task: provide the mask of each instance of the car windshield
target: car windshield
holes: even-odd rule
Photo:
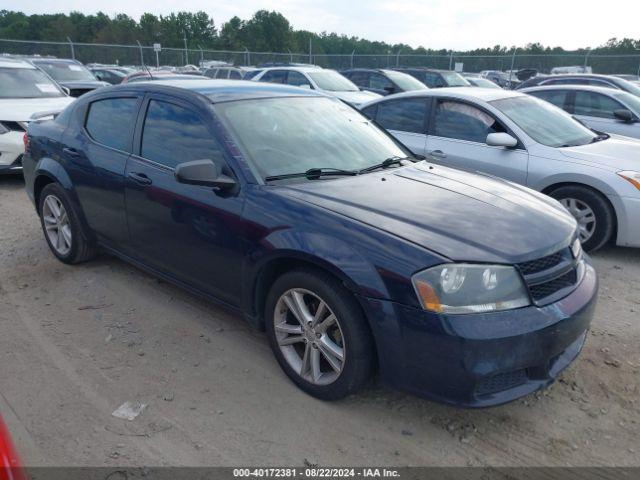
[[[82,65],[70,62],[50,62],[36,61],[35,64],[49,75],[56,81],[60,82],[71,81],[95,81],[96,79],[92,73]]]
[[[32,98],[61,97],[65,95],[54,82],[42,72],[34,68],[0,68],[0,98]]]
[[[307,75],[315,82],[319,89],[329,91],[359,91],[359,88],[352,82],[337,72],[332,70],[318,70],[320,71],[307,72]]]
[[[470,86],[470,83],[466,79],[456,72],[440,72],[445,81],[447,85],[451,87],[460,86]]]
[[[479,87],[486,88],[492,88],[497,89],[501,88],[498,85],[491,81],[483,78],[472,78],[470,81],[474,84]]]
[[[617,99],[623,103],[633,111],[636,115],[640,116],[640,97],[630,94],[626,92],[615,92],[612,96]]]
[[[271,176],[298,173],[317,168],[352,170],[357,170],[371,166],[391,157],[406,157],[407,153],[368,119],[352,108],[337,100],[323,97],[297,97],[248,100],[216,104],[214,108],[235,137],[257,175],[264,179]]]
[[[410,75],[401,72],[391,71],[385,71],[386,75],[394,82],[404,91],[410,91],[428,89],[428,87],[418,80]]]
[[[547,102],[531,96],[524,96],[515,97],[492,101],[492,105],[508,117],[536,142],[551,147],[576,146],[587,144],[591,142],[597,137],[595,133],[581,124],[561,109]]]
[[[624,85],[624,90],[631,93],[636,96],[640,98],[640,85],[636,84],[635,82],[627,81],[629,80],[620,79],[622,84]]]

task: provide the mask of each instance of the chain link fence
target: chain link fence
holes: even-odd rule
[[[390,53],[385,55],[361,54],[318,54],[283,52],[264,52],[169,48],[163,47],[157,53],[152,46],[83,43],[73,42],[52,42],[0,39],[0,54],[54,56],[60,58],[74,58],[83,63],[95,63],[140,66],[174,67],[189,64],[197,65],[207,61],[221,61],[236,65],[261,65],[267,63],[312,63],[323,67],[337,69],[358,68],[426,67],[451,70],[456,69],[468,72],[479,72],[483,70],[505,70],[531,68],[547,74],[553,67],[574,66],[590,66],[594,73],[613,74],[631,74],[640,75],[640,53],[611,55],[583,53],[544,54],[538,55],[514,52],[502,55],[477,55],[452,53],[445,55],[425,55]]]

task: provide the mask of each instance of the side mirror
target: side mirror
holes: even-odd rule
[[[626,123],[634,123],[636,120],[635,116],[630,110],[624,109],[618,109],[613,112],[615,118]]]
[[[509,148],[513,148],[517,146],[518,142],[516,138],[507,133],[491,133],[487,135],[486,144],[492,146]]]
[[[186,162],[177,165],[175,169],[175,178],[180,183],[205,186],[216,188],[220,190],[227,190],[235,186],[235,180],[221,173],[220,167],[211,160],[205,159]]]

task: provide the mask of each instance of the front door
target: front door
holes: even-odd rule
[[[417,98],[406,98],[378,103],[375,107],[375,119],[378,124],[387,130],[410,150],[415,154],[422,155],[425,153],[426,141],[426,119],[428,100],[424,98],[415,97]],[[367,116],[371,115],[367,111],[363,111]]]
[[[227,163],[223,148],[216,137],[207,113],[196,106],[168,96],[150,95],[145,100],[138,120],[135,155],[131,156],[126,165],[126,209],[133,253],[139,260],[163,273],[234,306],[239,304],[241,280],[241,264],[245,248],[242,215],[243,197],[239,186],[235,191],[222,193],[209,187],[182,184],[175,179],[174,170],[179,163],[195,160],[209,159],[218,164],[226,175],[235,176]]]
[[[473,172],[480,172],[494,175],[526,186],[528,162],[528,154],[524,147],[509,148],[489,146],[486,142],[488,134],[500,132],[511,133],[498,119],[486,111],[468,103],[445,99],[438,99],[435,104],[426,144],[427,154],[443,165]]]
[[[608,133],[640,138],[640,128],[637,123],[626,123],[616,118],[614,114],[615,110],[623,110],[628,108],[616,100],[606,95],[600,93],[587,91],[576,91],[573,101],[573,112],[574,116],[595,130]]]

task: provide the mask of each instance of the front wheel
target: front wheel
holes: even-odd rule
[[[364,386],[371,378],[374,361],[374,350],[372,337],[367,324],[355,299],[338,281],[329,275],[312,270],[297,270],[285,274],[276,280],[267,298],[265,314],[266,329],[272,349],[281,367],[293,382],[306,392],[322,400],[336,400],[355,392]]]
[[[552,191],[549,195],[559,201],[565,208],[577,221],[580,240],[585,251],[594,251],[600,248],[610,240],[614,231],[614,213],[608,201],[600,194],[588,188],[579,186],[568,186]]]

